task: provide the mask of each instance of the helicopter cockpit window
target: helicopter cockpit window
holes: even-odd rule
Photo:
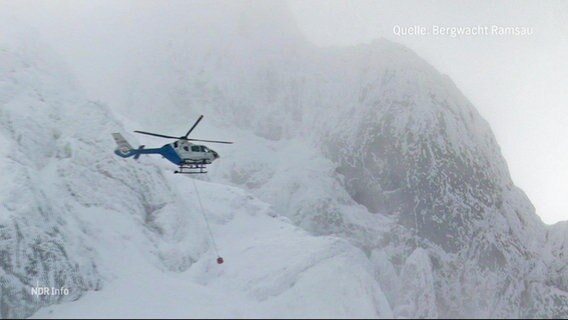
[[[192,152],[201,152],[201,150],[200,146],[192,146],[191,149]]]
[[[202,149],[203,152],[209,152],[209,149],[207,147],[203,146]]]
[[[176,142],[178,141],[174,142],[174,148],[178,148],[178,142]]]
[[[189,147],[187,146],[183,146],[183,148],[185,151],[189,151]]]

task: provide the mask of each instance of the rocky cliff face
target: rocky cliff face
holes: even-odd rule
[[[426,315],[500,317],[551,314],[558,316],[565,314],[566,297],[548,283],[549,274],[542,269],[545,229],[526,196],[512,184],[505,162],[489,126],[448,78],[440,74],[420,59],[397,45],[384,42],[353,50],[358,54],[368,56],[369,62],[364,70],[359,63],[348,66],[353,70],[361,70],[358,77],[363,85],[352,94],[358,99],[341,113],[339,119],[354,126],[331,125],[324,140],[324,153],[337,164],[337,173],[343,177],[345,189],[357,203],[364,205],[370,212],[389,216],[416,240],[414,246],[429,248],[432,264],[424,262],[422,268],[434,274],[436,312],[424,312],[421,303],[408,315],[408,291],[421,286],[402,286],[401,315],[422,317]],[[535,292],[547,296],[552,294],[557,303],[535,302]],[[402,266],[401,274],[416,263],[413,253]]]

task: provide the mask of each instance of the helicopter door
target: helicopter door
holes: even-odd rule
[[[190,145],[184,142],[183,141],[178,143],[177,140],[174,144],[174,149],[175,147],[176,151],[181,158],[185,160],[186,159],[190,159],[192,154],[190,150]]]
[[[204,158],[204,153],[202,149],[202,146],[194,145],[192,146],[191,147],[191,151],[192,159],[197,160],[203,160]]]

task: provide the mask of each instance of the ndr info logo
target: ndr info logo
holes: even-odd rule
[[[472,26],[455,26],[433,25],[430,26],[416,25],[407,26],[395,25],[392,30],[394,35],[399,36],[438,36],[454,38],[464,36],[530,36],[534,34],[534,31],[532,27],[520,26],[480,25]]]
[[[39,286],[39,282],[38,284],[37,282],[35,287],[31,287],[31,295],[34,296],[66,296],[70,293],[68,288],[64,287],[64,286],[59,288],[51,287]]]

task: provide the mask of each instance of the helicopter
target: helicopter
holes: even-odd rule
[[[192,143],[189,141],[197,141],[215,143],[231,144],[234,142],[194,139],[188,138],[189,135],[205,116],[201,115],[184,136],[178,137],[165,135],[142,131],[133,131],[136,133],[171,139],[175,139],[178,141],[164,145],[159,148],[154,148],[146,149],[143,144],[137,149],[133,148],[120,133],[111,133],[117,145],[114,153],[119,156],[125,158],[133,156],[137,159],[143,154],[159,154],[180,168],[173,173],[177,174],[200,174],[207,173],[206,166],[220,157],[217,152],[205,146]]]

